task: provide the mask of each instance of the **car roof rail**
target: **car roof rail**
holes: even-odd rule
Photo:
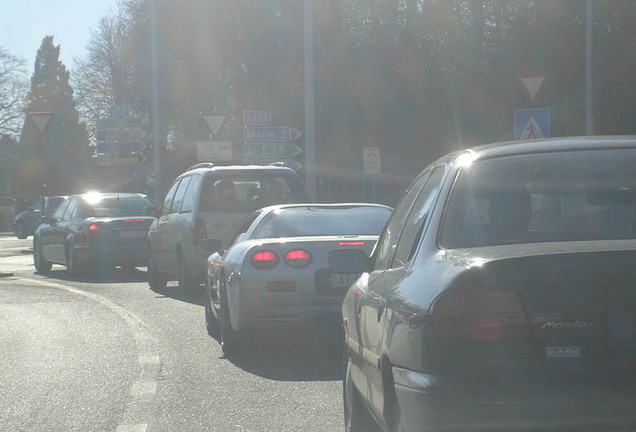
[[[212,168],[214,167],[214,163],[210,162],[203,162],[194,165],[188,168],[187,171],[188,171],[200,168]]]
[[[286,167],[286,166],[285,162],[280,161],[276,161],[268,164],[269,166],[282,167]]]

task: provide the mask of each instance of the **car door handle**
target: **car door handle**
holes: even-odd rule
[[[382,314],[383,314],[386,309],[387,303],[386,305],[386,300],[382,299],[378,299],[377,310],[377,321],[379,322],[381,319]]]

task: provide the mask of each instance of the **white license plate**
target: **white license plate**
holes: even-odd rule
[[[358,279],[359,275],[357,274],[344,274],[332,273],[330,276],[330,281],[331,287],[336,288],[349,288]]]
[[[146,237],[147,233],[145,230],[122,230],[124,231],[119,231],[119,237],[122,238],[139,238]]]

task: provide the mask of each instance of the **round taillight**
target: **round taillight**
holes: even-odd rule
[[[268,270],[274,268],[278,263],[278,256],[274,252],[265,250],[254,253],[251,257],[251,262],[254,267],[261,270]]]
[[[285,254],[285,261],[287,265],[293,268],[302,268],[308,266],[311,262],[312,258],[310,253],[301,249],[297,249],[299,250],[294,250],[290,251]]]

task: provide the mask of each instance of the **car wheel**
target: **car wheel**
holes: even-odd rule
[[[25,239],[29,236],[26,233],[24,223],[22,222],[17,222],[15,226],[15,230],[16,236],[19,239]]]
[[[208,335],[213,336],[218,336],[219,324],[215,315],[212,309],[214,307],[211,305],[212,299],[212,293],[208,287],[208,297],[206,298],[205,311],[205,320],[206,328]]]
[[[219,327],[220,337],[220,341],[223,352],[228,357],[236,354],[240,351],[242,342],[240,333],[232,328],[230,319],[228,302],[227,302],[225,286],[222,286],[221,291],[220,323]]]
[[[69,277],[73,277],[78,275],[80,270],[76,262],[75,251],[74,247],[72,245],[68,244],[65,249],[66,272]]]
[[[195,282],[190,274],[185,262],[183,255],[179,252],[178,259],[178,285],[180,290],[184,293],[188,293],[193,291],[195,286]]]
[[[35,270],[39,273],[44,275],[49,273],[53,264],[44,259],[42,255],[40,243],[35,240],[33,250],[34,264]]]
[[[345,427],[345,432],[362,432],[375,431],[379,429],[364,406],[362,399],[352,380],[351,373],[351,359],[348,348],[346,346],[344,350],[343,363],[344,372],[343,377],[343,403]]]
[[[167,279],[158,269],[154,258],[152,254],[150,254],[147,271],[148,273],[150,289],[158,291],[165,289],[167,285]]]

